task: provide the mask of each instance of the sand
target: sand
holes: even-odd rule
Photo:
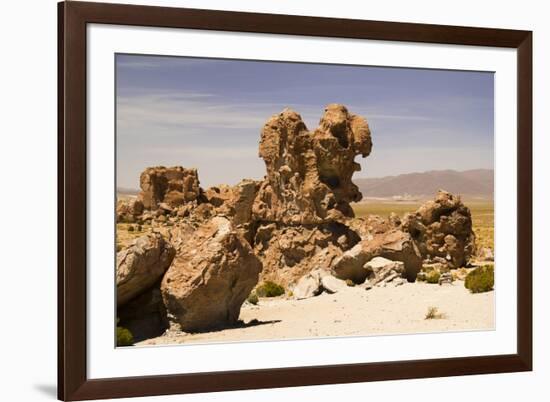
[[[240,318],[243,322],[242,326],[210,332],[190,334],[184,333],[165,335],[137,343],[140,345],[222,342],[289,339],[320,337],[349,336],[416,333],[451,331],[484,330],[494,329],[494,291],[473,295],[463,286],[463,282],[457,281],[452,284],[438,285],[419,283],[408,283],[395,287],[390,284],[386,287],[378,287],[368,290],[358,287],[351,287],[334,294],[325,294],[303,300],[294,300],[281,298],[261,299],[256,306],[245,303],[242,308]],[[436,319],[424,319],[429,307],[436,307],[443,317]]]

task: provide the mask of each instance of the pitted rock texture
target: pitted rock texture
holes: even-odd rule
[[[127,302],[152,287],[162,276],[171,264],[175,254],[175,249],[162,235],[155,233],[145,235],[137,238],[131,246],[117,253],[116,283],[117,285],[117,305],[119,306]]]
[[[288,226],[271,223],[261,225],[257,228],[254,240],[254,252],[263,263],[262,279],[272,281],[287,286],[295,282],[300,278],[316,268],[329,270],[333,260],[360,240],[359,236],[345,225],[338,223],[329,223],[320,225],[300,226]]]
[[[360,165],[353,160],[358,155],[365,157],[370,154],[372,146],[370,129],[365,119],[350,113],[343,105],[331,104],[326,108],[318,128],[312,132],[308,131],[300,115],[289,109],[271,117],[264,126],[261,135],[259,155],[265,160],[267,175],[260,188],[253,207],[253,215],[256,220],[263,222],[275,222],[287,224],[316,224],[333,221],[343,221],[347,217],[353,217],[353,211],[349,203],[358,201],[363,197],[356,186],[351,180],[353,173],[360,170]]]
[[[161,203],[165,203],[168,207],[173,208],[192,202],[198,201],[201,195],[202,191],[200,187],[197,170],[192,168],[187,169],[180,166],[166,168],[162,166],[148,168],[140,175],[140,184],[141,190],[139,197],[145,209],[156,210]]]
[[[403,217],[401,228],[411,235],[424,258],[430,260],[444,259],[451,268],[458,268],[467,264],[475,251],[475,235],[472,229],[471,211],[462,202],[459,196],[455,196],[445,191],[440,190],[434,200],[425,203],[413,214],[408,214]]]
[[[179,326],[182,331],[195,332],[208,330],[235,324],[238,319],[241,306],[257,283],[263,265],[254,254],[251,247],[239,232],[234,229],[230,220],[224,217],[216,217],[198,228],[179,251],[171,266],[165,274],[161,284],[162,295],[171,324]]]
[[[404,265],[404,276],[410,281],[414,281],[422,266],[422,258],[416,245],[409,234],[397,229],[393,229],[388,232],[374,235],[371,239],[363,240],[334,260],[331,267],[332,274],[340,279],[346,280],[349,279],[356,283],[363,283],[367,278],[369,274],[369,269],[364,265],[375,257],[383,257],[392,261],[401,261]]]

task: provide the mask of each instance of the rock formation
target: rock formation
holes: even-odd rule
[[[383,257],[390,260],[403,262],[404,266],[404,274],[409,281],[414,281],[422,266],[422,259],[419,250],[409,234],[397,229],[393,229],[385,233],[374,235],[372,239],[362,241],[333,261],[332,266],[332,272],[336,277],[344,280],[349,279],[359,284],[364,282],[369,275],[368,267],[364,266],[375,257]]]
[[[172,167],[168,168],[161,166],[148,168],[140,175],[140,184],[141,190],[139,197],[145,209],[149,209],[156,210],[160,203],[165,203],[170,207],[175,207],[198,200],[201,194],[201,190],[199,186],[198,174],[196,169],[188,169],[181,167]]]
[[[369,155],[372,147],[370,131],[366,119],[352,114],[342,105],[331,104],[326,108],[318,128],[312,132],[308,131],[299,114],[289,109],[271,117],[264,126],[261,135],[259,154],[265,161],[267,173],[266,179],[262,184],[253,207],[254,218],[259,221],[298,225],[317,224],[333,221],[342,221],[354,215],[349,203],[361,200],[361,193],[351,180],[353,173],[360,170],[360,165],[353,160],[359,153],[364,157]]]
[[[117,221],[132,222],[151,226],[152,233],[137,239],[132,246],[117,254],[117,300],[119,317],[131,329],[147,334],[157,333],[167,327],[193,332],[234,325],[238,320],[241,306],[261,278],[292,290],[296,299],[311,297],[323,292],[332,293],[345,290],[353,282],[367,289],[376,284],[384,286],[390,281],[397,286],[407,279],[413,282],[424,263],[436,262],[449,267],[459,267],[468,262],[474,250],[474,237],[470,212],[456,196],[440,191],[434,200],[423,205],[414,213],[401,218],[394,214],[387,219],[374,215],[355,219],[350,203],[359,201],[362,196],[351,177],[361,167],[354,159],[357,155],[368,156],[372,149],[371,134],[366,120],[349,112],[343,105],[331,104],[325,110],[317,129],[309,132],[299,114],[287,108],[269,119],[262,129],[258,155],[265,161],[267,175],[260,181],[246,179],[234,186],[220,185],[203,190],[200,186],[197,170],[180,167],[150,167],[140,177],[141,192],[136,200],[120,201],[117,205]]]
[[[233,227],[229,219],[222,217],[214,217],[211,221],[198,228],[181,249],[163,278],[161,286],[162,295],[171,323],[177,325],[186,332],[201,331],[234,324],[238,321],[241,306],[257,283],[262,266],[249,244]]]
[[[403,217],[401,228],[412,236],[423,257],[429,260],[438,257],[444,259],[451,268],[458,268],[467,264],[475,250],[475,235],[472,229],[472,222],[470,210],[462,202],[460,198],[440,189],[434,201],[429,201],[424,204],[413,214],[408,214]]]
[[[134,222],[136,218],[142,214],[144,208],[143,204],[140,200],[136,199],[131,199],[127,200],[118,200],[116,208],[116,218],[117,222]]]
[[[175,249],[159,234],[150,234],[137,238],[131,246],[117,253],[116,283],[117,285],[117,305],[122,305],[145,291],[161,278],[170,265],[175,255]]]

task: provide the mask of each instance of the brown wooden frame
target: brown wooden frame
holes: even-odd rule
[[[58,3],[58,399],[75,400],[282,387],[492,373],[532,371],[532,31],[526,31],[402,23],[265,14],[81,2]],[[300,35],[499,47],[517,49],[517,115],[518,119],[517,136],[518,179],[517,200],[518,259],[517,274],[517,354],[505,355],[289,368],[118,378],[88,379],[86,371],[86,153],[86,26],[93,23]]]

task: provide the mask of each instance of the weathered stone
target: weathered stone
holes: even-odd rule
[[[370,240],[363,240],[338,258],[334,260],[331,268],[333,273],[337,278],[345,280],[349,279],[357,283],[363,283],[370,273],[363,267],[367,262],[377,256],[384,257],[390,260],[403,262],[405,271],[404,274],[409,281],[414,281],[417,273],[421,270],[422,261],[419,252],[409,234],[396,229],[394,229],[386,233],[377,234]]]
[[[328,292],[329,293],[336,293],[343,290],[347,289],[348,287],[345,281],[338,279],[331,275],[325,275],[321,277],[321,285],[324,291]]]
[[[117,267],[116,272],[117,294],[117,305],[122,305],[151,287],[154,283],[158,281],[168,268],[173,260],[175,253],[175,248],[159,234],[148,234],[137,238],[131,246],[117,253]]]
[[[382,281],[387,282],[391,281],[395,278],[399,277],[405,273],[404,263],[400,261],[392,261],[388,259],[381,257],[375,257],[364,265],[364,269],[368,272],[368,280],[371,285],[375,285]]]
[[[322,292],[321,281],[321,276],[327,273],[317,269],[310,272],[301,277],[296,284],[293,289],[293,295],[295,299],[299,300],[308,298],[316,296]]]
[[[199,227],[180,247],[178,254],[162,280],[161,289],[164,302],[168,312],[168,317],[171,322],[180,326],[183,331],[191,332],[207,330],[235,324],[238,319],[241,306],[257,283],[262,266],[245,239],[234,228],[229,219],[222,217],[215,217],[208,222]]]
[[[140,175],[140,183],[141,191],[138,198],[143,202],[144,208],[155,210],[159,208],[159,204],[163,203],[172,208],[191,202],[198,201],[202,193],[199,183],[198,175],[196,169],[187,169],[180,166],[166,168],[162,166],[148,168]]]
[[[472,229],[472,222],[470,210],[464,205],[459,197],[444,191],[440,190],[433,201],[429,201],[424,204],[413,214],[404,215],[401,227],[405,232],[410,233],[424,258],[433,259],[437,257],[445,259],[451,268],[456,268],[466,265],[472,256],[475,249],[475,236]]]
[[[285,286],[289,285],[308,273],[315,267],[329,269],[334,259],[358,241],[360,237],[344,225],[335,223],[307,226],[279,226],[272,223],[265,225],[260,225],[257,229],[254,241],[256,254],[262,262],[263,266],[262,279],[276,282]]]
[[[205,191],[205,199],[216,208],[216,214],[231,217],[232,222],[236,225],[240,225],[248,223],[252,220],[252,207],[261,182],[245,179],[233,187],[224,185],[210,188]]]
[[[142,202],[138,199],[132,198],[134,199],[121,200],[117,200],[116,213],[117,222],[134,222],[136,217],[143,213],[143,206]]]
[[[327,107],[318,127],[314,132],[308,131],[300,115],[289,108],[270,118],[263,128],[261,136],[259,154],[266,161],[267,177],[261,185],[253,207],[253,214],[256,220],[264,222],[275,222],[287,224],[316,224],[333,221],[342,221],[347,217],[353,217],[353,211],[348,203],[361,200],[361,194],[356,185],[351,182],[352,174],[360,169],[360,165],[353,160],[358,153],[365,157],[370,154],[372,144],[368,124],[363,118],[349,113],[345,106],[333,104]]]

